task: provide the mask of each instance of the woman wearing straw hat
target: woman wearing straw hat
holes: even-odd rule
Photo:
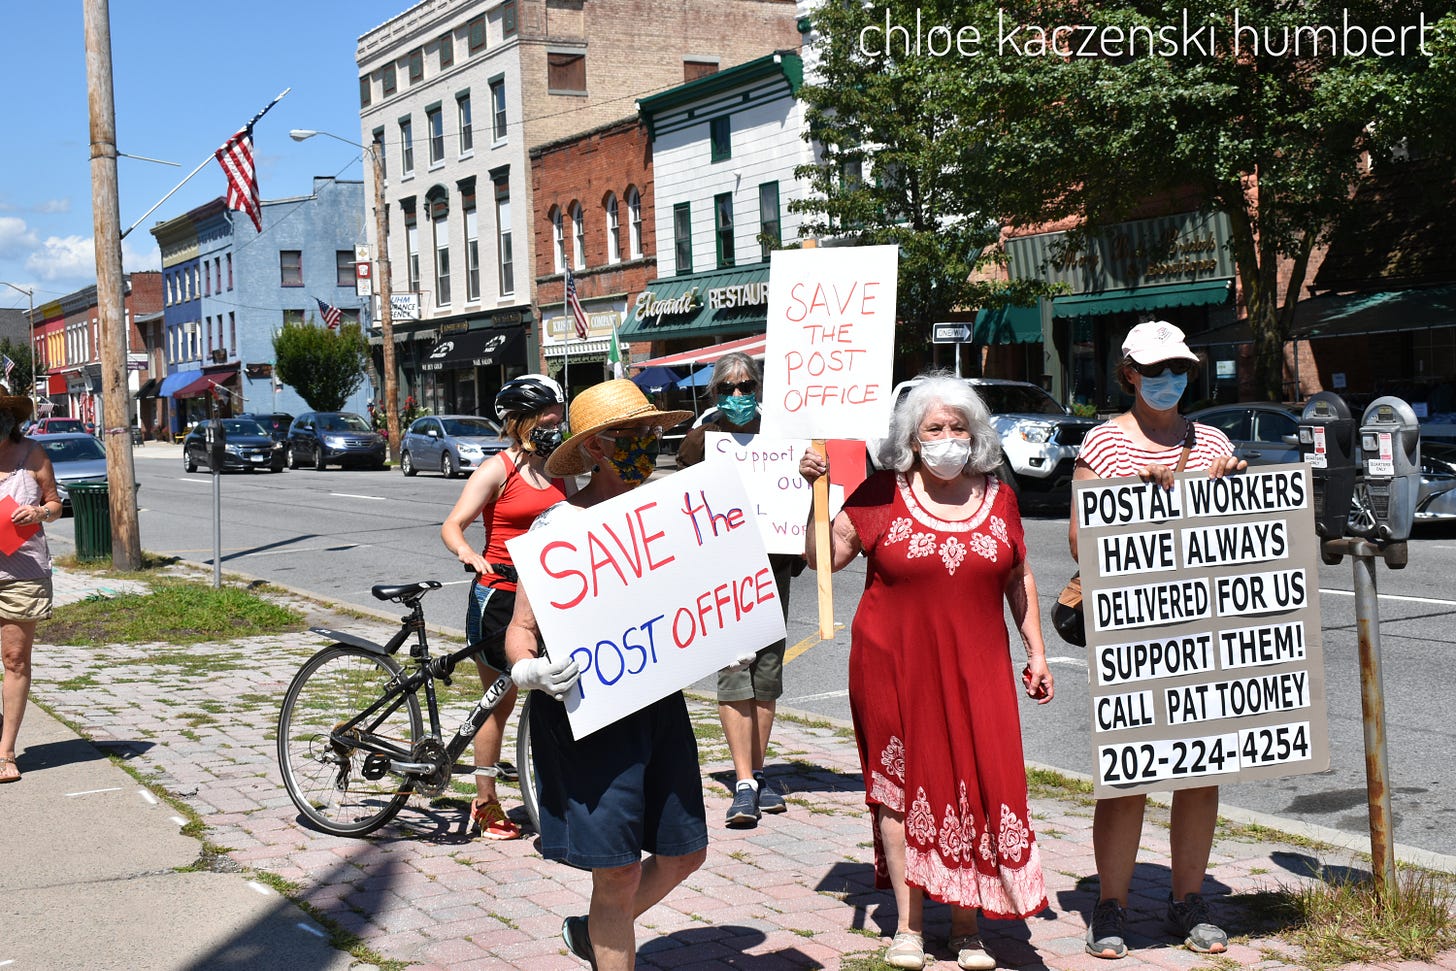
[[[11,553],[0,552],[0,655],[4,655],[3,720],[0,724],[0,783],[17,782],[21,777],[16,761],[17,735],[25,709],[31,677],[31,656],[36,622],[50,617],[52,604],[51,561],[42,524],[57,519],[63,511],[52,466],[43,449],[22,435],[19,424],[30,417],[33,405],[28,397],[0,395],[0,512],[12,525],[0,528],[0,537],[13,542],[0,542],[0,549],[10,547],[15,539],[24,539]]]
[[[574,739],[561,699],[580,677],[576,661],[562,649],[554,658],[544,653],[527,585],[522,583],[506,638],[506,654],[518,688],[539,690],[528,717],[539,788],[542,855],[592,872],[593,884],[589,915],[566,918],[561,934],[569,951],[595,968],[612,971],[632,968],[635,957],[634,921],[701,865],[705,857],[707,834],[696,741],[681,692],[676,692],[579,740]],[[690,412],[657,410],[631,381],[619,378],[586,389],[570,405],[572,436],[549,457],[545,469],[550,476],[591,475],[575,496],[543,512],[532,528],[543,528],[638,487],[654,472],[662,430],[690,417]]]

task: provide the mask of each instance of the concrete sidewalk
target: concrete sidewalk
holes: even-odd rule
[[[0,870],[0,910],[9,918],[0,941],[0,965],[17,968],[347,967],[351,958],[324,948],[316,923],[278,896],[264,897],[249,886],[264,874],[286,882],[296,900],[381,958],[427,969],[581,969],[558,938],[562,917],[585,912],[591,882],[585,873],[542,860],[530,839],[505,843],[471,840],[463,833],[466,791],[429,803],[417,797],[392,824],[365,840],[329,837],[302,827],[277,775],[273,732],[279,701],[292,673],[321,643],[304,633],[177,648],[164,644],[75,647],[37,646],[33,697],[79,728],[87,742],[33,707],[21,734],[23,783],[0,788],[7,833],[7,866]],[[750,830],[726,830],[728,760],[711,700],[695,697],[689,705],[699,736],[711,839],[707,864],[638,923],[640,968],[873,969],[894,925],[893,900],[873,887],[871,837],[852,734],[843,726],[789,716],[778,720],[768,776],[788,796],[789,811]],[[1258,893],[1366,867],[1346,850],[1321,853],[1298,839],[1270,843],[1235,827],[1220,832],[1206,888],[1219,921],[1238,937],[1228,953],[1214,960],[1173,946],[1160,922],[1168,889],[1166,812],[1150,807],[1134,889],[1127,961],[1105,962],[1084,955],[1082,938],[1096,893],[1090,834],[1092,806],[1086,798],[1033,794],[1032,810],[1050,897],[1050,909],[1025,922],[983,922],[987,942],[1006,968],[1300,968],[1298,951],[1275,938]],[[240,871],[176,873],[201,855],[198,841],[179,835],[172,809],[151,804],[141,786],[100,754],[120,755],[134,771],[191,807],[205,823],[207,843],[227,851],[211,868]],[[927,911],[927,941],[939,970],[956,967],[945,945],[949,912],[933,904]],[[389,630],[375,622],[317,612],[309,618],[383,640]],[[468,676],[460,678],[441,714],[448,725],[472,701]],[[95,585],[84,574],[57,572],[59,596],[82,597]],[[1456,970],[1456,951],[1427,966]]]

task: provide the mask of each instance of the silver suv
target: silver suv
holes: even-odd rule
[[[991,422],[1001,439],[1004,461],[999,473],[1013,488],[1024,505],[1059,503],[1065,505],[1070,499],[1070,484],[1074,465],[1084,437],[1099,422],[1074,416],[1039,386],[1027,382],[984,378],[965,378],[991,411]],[[897,404],[920,379],[911,379],[896,386],[892,396]],[[870,443],[872,457],[877,457],[875,443]]]

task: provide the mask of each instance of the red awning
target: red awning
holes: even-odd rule
[[[225,374],[204,375],[191,383],[176,391],[171,395],[175,399],[201,396],[211,393],[214,387],[225,383],[232,376],[232,372]]]
[[[47,394],[67,394],[68,390],[68,382],[63,374],[52,373],[47,376]]]
[[[638,362],[633,362],[631,366],[638,368],[657,366],[670,367],[713,363],[726,354],[737,351],[745,353],[756,359],[763,359],[765,352],[766,335],[760,334],[694,350],[676,353]]]

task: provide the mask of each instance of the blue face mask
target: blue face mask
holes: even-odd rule
[[[1171,369],[1165,368],[1160,374],[1154,377],[1143,376],[1139,388],[1139,394],[1147,405],[1156,410],[1163,411],[1175,408],[1187,387],[1188,374],[1174,374]]]
[[[757,400],[755,394],[741,394],[725,395],[718,396],[716,404],[717,408],[731,424],[738,426],[744,425],[751,421],[757,412]]]

